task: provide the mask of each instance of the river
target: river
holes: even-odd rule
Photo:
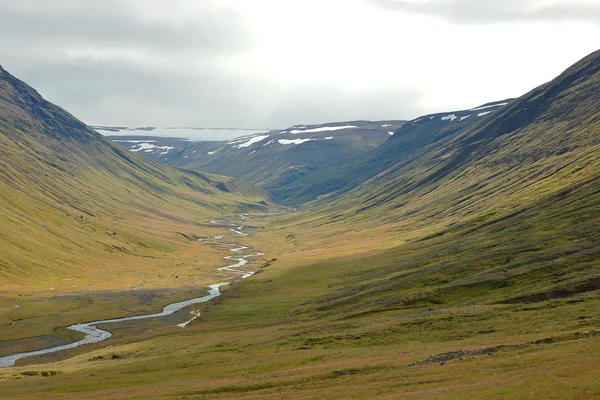
[[[97,327],[98,325],[128,321],[132,321],[152,318],[163,317],[174,313],[190,305],[206,302],[221,295],[220,287],[229,284],[229,281],[209,285],[207,295],[167,305],[158,313],[103,320],[74,324],[67,328],[71,330],[84,333],[84,338],[75,342],[69,344],[33,351],[18,353],[10,356],[0,357],[0,367],[6,367],[13,366],[17,360],[24,358],[58,352],[82,346],[88,344],[98,343],[111,337],[111,332]],[[240,275],[242,279],[248,278],[253,272],[241,269],[248,262],[247,258],[260,256],[264,253],[253,252],[255,253],[244,255],[226,256],[225,259],[232,261],[236,261],[235,264],[218,268],[218,270],[230,272]],[[230,251],[237,253],[248,248],[248,247],[226,242],[215,242],[208,239],[199,239],[199,241],[210,244],[224,245],[233,247]],[[236,229],[230,229],[237,234],[246,236],[247,234],[242,232],[243,226],[235,225],[230,225],[236,227]],[[228,225],[217,221],[210,221],[214,224]],[[190,321],[178,325],[185,328]],[[224,236],[217,236],[216,238],[221,238]]]

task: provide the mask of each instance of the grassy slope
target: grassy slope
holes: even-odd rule
[[[102,137],[60,108],[48,103],[35,91],[0,68],[0,276],[0,336],[5,340],[20,335],[30,335],[38,328],[11,329],[11,321],[34,318],[42,314],[55,315],[66,310],[54,296],[64,293],[88,293],[99,290],[151,289],[181,287],[183,282],[191,287],[200,287],[215,280],[214,266],[222,256],[194,241],[195,236],[210,234],[215,229],[201,224],[212,217],[237,212],[266,209],[267,200],[263,192],[229,178],[184,171],[161,165],[138,156]],[[26,303],[25,299],[34,305],[27,311],[13,307],[18,303]],[[54,298],[40,306],[39,302],[50,297]],[[53,326],[47,324],[43,331],[50,331]],[[117,307],[111,304],[103,313]]]
[[[420,159],[425,155],[435,150],[444,148],[454,137],[480,123],[482,119],[489,119],[477,115],[480,111],[458,111],[426,115],[404,124],[393,136],[382,145],[370,152],[362,154],[342,164],[314,170],[294,181],[284,182],[279,182],[280,186],[269,188],[273,194],[292,205],[302,205],[318,198],[327,203],[341,194],[355,188],[371,178],[385,171],[392,166],[405,165]],[[495,112],[499,107],[489,107],[485,111]],[[443,118],[453,114],[453,121]],[[494,104],[510,102],[512,100],[505,100]]]
[[[600,54],[592,55],[553,82],[521,98],[500,116],[454,138],[442,154],[433,154],[420,165],[397,166],[320,212],[279,217],[260,233],[267,254],[277,254],[277,261],[224,295],[188,330],[173,329],[146,333],[145,340],[129,342],[126,338],[114,341],[117,346],[50,365],[21,367],[0,372],[2,389],[16,399],[44,392],[47,398],[147,398],[419,398],[441,399],[478,398],[573,399],[600,397],[598,385],[600,278],[600,193],[598,149],[598,70]],[[546,103],[532,114],[521,115],[541,98]],[[102,362],[88,360],[102,355]],[[520,113],[519,123],[510,124]]]

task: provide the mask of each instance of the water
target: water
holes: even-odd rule
[[[179,302],[170,304],[164,307],[162,311],[158,313],[104,320],[75,324],[68,327],[68,329],[84,333],[84,338],[78,341],[68,344],[34,351],[19,353],[10,356],[0,357],[0,367],[6,367],[13,366],[17,360],[28,357],[53,353],[103,341],[113,336],[109,331],[96,327],[103,324],[163,317],[174,313],[190,305],[206,302],[221,295],[220,287],[229,283],[229,281],[208,285],[208,295]],[[237,256],[226,256],[225,259],[238,261],[236,263],[228,266],[218,268],[218,270],[240,274],[243,279],[250,276],[254,273],[239,269],[248,262],[246,258],[262,255],[262,253],[254,253],[249,255]],[[229,251],[237,252],[248,247],[233,244],[217,242],[210,242],[204,239],[199,240],[206,243],[225,245],[235,247]]]

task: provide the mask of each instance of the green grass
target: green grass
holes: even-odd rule
[[[166,264],[175,253],[185,252],[192,238],[204,235],[212,231],[203,225],[211,218],[237,212],[266,210],[270,203],[264,192],[234,179],[175,169],[153,162],[128,151],[96,133],[62,109],[47,102],[33,89],[0,69],[0,187],[0,285],[6,290],[14,288],[20,290],[27,286],[54,287],[63,279],[78,279],[107,288],[136,286],[135,278],[121,273],[132,265],[139,267],[150,264],[150,269],[157,268],[161,260]]]
[[[60,361],[38,366],[35,360],[23,360],[18,367],[0,370],[0,394],[16,400],[37,397],[68,399],[87,398],[208,398],[383,398],[458,399],[487,398],[558,399],[600,398],[597,382],[600,333],[600,173],[598,133],[598,55],[585,60],[553,82],[516,101],[495,120],[491,119],[450,139],[441,153],[429,148],[425,158],[397,166],[332,202],[318,201],[302,212],[257,217],[253,236],[239,239],[266,253],[265,259],[277,258],[248,280],[234,284],[201,312],[203,316],[184,329],[155,322],[133,328],[117,327],[115,336],[107,342],[55,357]],[[182,248],[166,246],[163,250],[182,258]],[[516,130],[506,132],[517,121],[526,122]],[[55,375],[44,376],[41,371],[56,371]]]

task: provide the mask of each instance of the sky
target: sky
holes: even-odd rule
[[[0,0],[0,65],[38,90],[41,94],[88,124],[122,126],[178,126],[282,129],[292,125],[363,119],[412,119],[424,114],[470,108],[489,102],[521,95],[551,79],[598,47],[600,32],[600,0],[198,0]]]

